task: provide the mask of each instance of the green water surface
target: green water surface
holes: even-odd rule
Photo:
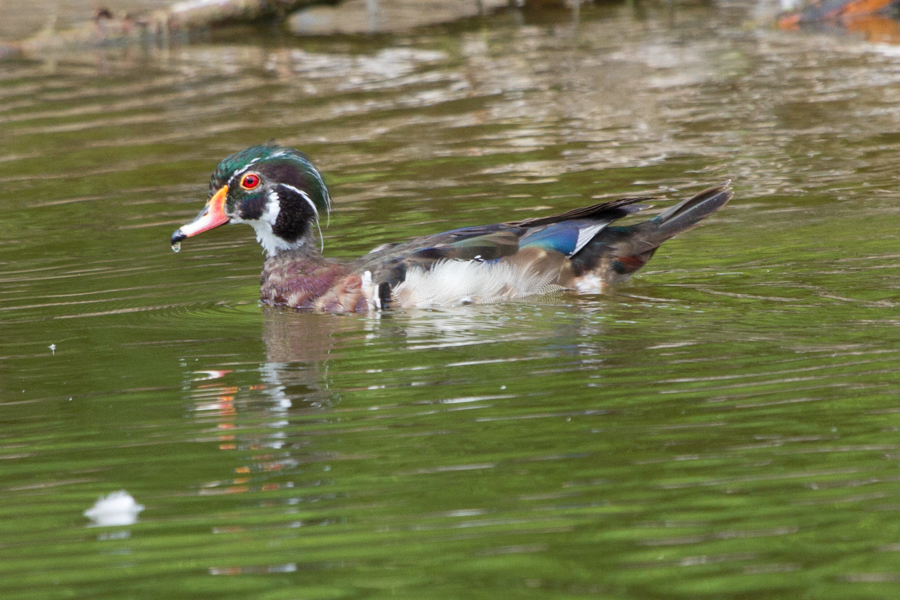
[[[566,11],[511,11],[491,19],[393,37],[296,40],[255,30],[167,48],[122,48],[0,62],[0,598],[11,599],[647,598],[835,599],[900,598],[900,51],[844,36],[754,29],[741,3],[584,6],[576,20]],[[272,138],[307,151],[324,172],[337,206],[324,237],[327,255],[350,258],[383,243],[466,225],[520,219],[623,195],[661,194],[678,199],[730,177],[737,197],[701,227],[666,244],[632,283],[607,296],[563,295],[502,305],[341,316],[263,309],[257,303],[261,254],[249,227],[227,227],[187,241],[179,255],[168,250],[169,235],[203,206],[210,170],[228,153]],[[125,489],[145,508],[133,525],[95,528],[83,514],[100,496]]]

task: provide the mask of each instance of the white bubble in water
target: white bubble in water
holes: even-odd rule
[[[82,514],[92,520],[94,526],[113,526],[130,525],[136,522],[138,515],[145,507],[137,503],[133,497],[125,491],[121,490],[99,498],[94,505]]]

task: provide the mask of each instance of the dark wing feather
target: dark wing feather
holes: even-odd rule
[[[584,219],[613,221],[648,208],[648,206],[636,203],[657,200],[661,197],[628,197],[588,206],[576,208],[566,212],[544,217],[537,217],[514,222],[504,223],[509,226],[528,228],[552,224],[569,220]]]
[[[506,230],[465,238],[455,242],[421,249],[410,254],[410,258],[418,261],[422,259],[441,260],[455,259],[460,260],[492,260],[511,255],[518,251],[519,246],[518,242],[519,237],[514,231]]]

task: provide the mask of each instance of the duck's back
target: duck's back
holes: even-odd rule
[[[517,299],[564,289],[601,293],[610,285],[624,280],[644,265],[663,242],[691,227],[723,206],[732,197],[728,183],[706,190],[647,221],[629,226],[615,226],[613,222],[648,207],[641,202],[655,199],[646,197],[626,198],[580,208],[560,214],[514,222],[463,228],[379,248],[352,263],[351,270],[361,274],[362,288],[371,306],[382,308],[391,305],[402,307],[449,306],[470,303],[486,303]]]

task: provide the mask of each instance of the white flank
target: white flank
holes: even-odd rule
[[[447,307],[468,304],[483,304],[517,299],[533,295],[544,294],[564,289],[550,282],[556,274],[539,274],[521,266],[503,262],[491,263],[449,260],[436,263],[430,270],[415,268],[409,270],[404,281],[392,293],[398,307],[407,308]]]

